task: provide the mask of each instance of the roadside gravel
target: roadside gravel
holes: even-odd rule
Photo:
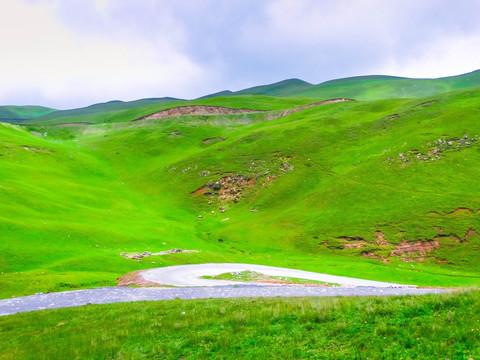
[[[369,296],[402,295],[412,294],[419,295],[430,293],[441,293],[449,290],[439,289],[433,289],[385,287],[357,287],[353,288],[331,287],[313,287],[294,285],[272,286],[244,285],[180,288],[138,288],[116,287],[102,288],[35,295],[31,296],[0,300],[0,316],[13,314],[21,312],[69,307],[75,307],[90,304],[102,304],[122,302],[182,299],[223,298],[256,297],[277,297],[324,296]]]

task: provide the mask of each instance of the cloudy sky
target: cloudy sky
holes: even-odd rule
[[[480,68],[480,0],[0,0],[0,104],[39,104],[63,109],[116,99],[131,100],[140,98],[170,96],[182,98],[193,98],[225,89],[235,90],[290,78],[300,78],[315,84],[331,79],[365,74],[383,74],[413,77],[441,77],[469,72]]]

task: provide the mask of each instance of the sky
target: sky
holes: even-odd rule
[[[423,78],[429,78],[456,75],[480,69],[480,0],[0,0],[0,105],[41,105],[62,109],[78,107],[111,100],[129,101],[134,99],[167,96],[188,99],[227,89],[233,91],[292,78],[299,78],[314,84],[333,79],[361,75],[379,74]]]

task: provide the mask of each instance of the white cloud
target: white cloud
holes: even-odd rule
[[[387,60],[385,65],[382,67],[381,72],[387,74],[392,74],[400,76],[418,78],[432,78],[456,75],[473,71],[480,68],[480,33],[476,34],[441,37],[425,45],[423,48],[411,53],[409,57],[393,57]]]
[[[3,20],[0,24],[0,42],[2,46],[2,55],[0,59],[0,103],[4,103],[3,99],[10,99],[14,95],[37,93],[51,105],[77,106],[105,100],[160,96],[193,96],[208,75],[208,69],[202,68],[194,62],[165,34],[159,33],[147,38],[142,38],[129,29],[128,25],[114,24],[115,29],[109,31],[83,34],[70,30],[67,24],[62,23],[56,15],[55,2],[25,4],[14,0],[1,0],[0,11]],[[97,5],[101,12],[105,13],[106,3],[98,0]],[[171,28],[172,33],[176,33],[176,28]],[[172,36],[173,41],[179,37]]]

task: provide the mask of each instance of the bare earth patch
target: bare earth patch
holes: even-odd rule
[[[63,123],[55,124],[55,126],[68,127],[76,126],[80,126],[93,125],[93,123],[87,122],[78,122],[74,123]]]
[[[187,106],[180,106],[164,110],[139,118],[131,121],[151,120],[165,118],[188,115],[208,115],[233,114],[254,113],[263,112],[261,111],[246,109],[235,109],[223,107],[215,106],[191,105]]]
[[[160,287],[161,285],[157,283],[149,281],[145,279],[141,276],[141,273],[145,270],[140,270],[132,272],[131,272],[124,275],[118,278],[117,279],[117,286],[121,286],[121,287],[134,285],[142,287],[151,286],[153,286]]]
[[[189,105],[185,106],[179,106],[163,110],[131,121],[152,120],[179,116],[192,115],[218,115],[225,114],[223,115],[236,114],[255,113],[268,112],[263,110],[241,109],[236,109],[217,106],[193,105]],[[318,106],[341,102],[348,102],[356,100],[345,98],[337,98],[333,99],[330,99],[290,109],[284,110],[276,115],[269,117],[269,121],[277,118],[284,117],[299,111]]]

